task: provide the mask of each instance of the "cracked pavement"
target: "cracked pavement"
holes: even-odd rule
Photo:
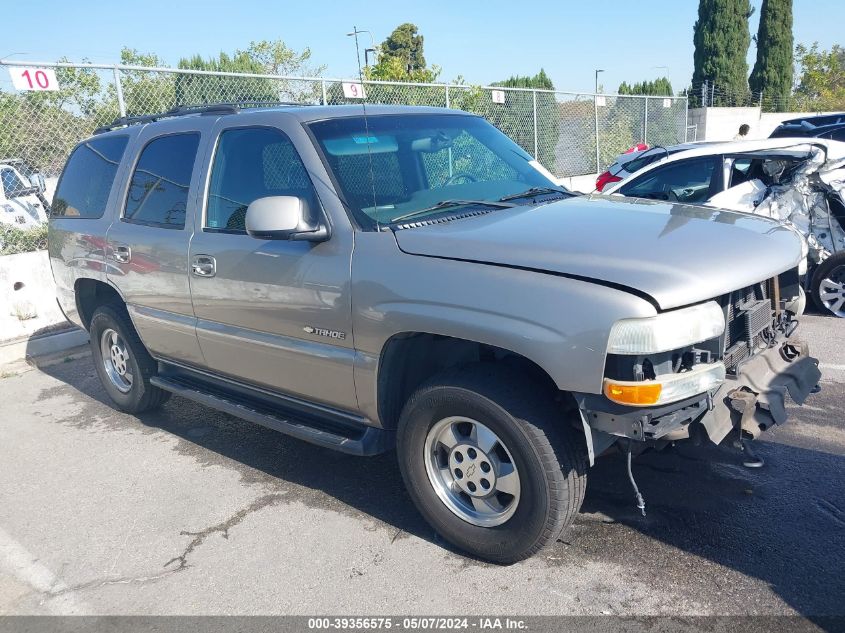
[[[586,502],[574,526],[559,543],[530,560],[508,567],[489,566],[452,551],[420,518],[403,488],[393,454],[363,459],[330,452],[174,397],[160,411],[133,417],[110,408],[88,357],[0,378],[0,474],[0,614],[787,614],[845,614],[845,579],[840,568],[845,556],[845,354],[843,321],[816,315],[805,317],[801,331],[824,366],[824,388],[801,410],[792,407],[790,423],[767,434],[754,446],[767,463],[761,470],[744,469],[732,450],[683,448],[640,456],[633,467],[648,507],[648,517],[639,517],[620,457],[605,457],[590,473]]]

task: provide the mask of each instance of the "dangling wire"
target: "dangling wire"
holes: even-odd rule
[[[629,438],[627,448],[627,471],[628,477],[635,493],[637,505],[643,516],[646,516],[645,503],[644,499],[639,490],[632,473],[632,453],[631,448],[632,442]]]

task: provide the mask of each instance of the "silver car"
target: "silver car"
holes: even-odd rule
[[[786,418],[786,396],[801,404],[819,381],[818,363],[793,335],[796,323],[784,306],[797,292],[801,243],[795,233],[766,218],[665,203],[576,196],[557,186],[525,151],[480,117],[449,109],[370,106],[250,108],[212,106],[120,121],[80,144],[69,157],[56,193],[50,225],[50,255],[61,305],[70,319],[89,330],[93,355],[104,388],[118,408],[135,414],[163,404],[173,393],[322,446],[364,456],[395,449],[408,492],[422,514],[443,537],[475,556],[504,564],[526,558],[557,538],[580,509],[590,464],[613,446],[628,454],[692,437],[744,443]]]

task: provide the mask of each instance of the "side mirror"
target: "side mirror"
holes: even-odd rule
[[[31,195],[37,195],[41,193],[41,190],[36,186],[26,187],[20,188],[13,192],[11,197],[16,198],[23,197]]]
[[[270,196],[254,200],[248,207],[246,212],[245,223],[246,232],[251,236],[258,239],[277,240],[288,240],[323,241],[329,238],[328,228],[312,220],[308,203],[305,199],[294,196]]]

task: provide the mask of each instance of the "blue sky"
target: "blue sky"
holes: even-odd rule
[[[620,81],[634,82],[666,73],[656,66],[667,66],[675,89],[688,85],[692,70],[692,29],[697,13],[698,0],[505,1],[439,1],[365,0],[343,2],[243,0],[205,0],[201,2],[172,0],[135,0],[131,2],[64,0],[32,3],[8,2],[3,11],[3,22],[20,28],[4,28],[0,44],[0,57],[22,52],[10,59],[54,60],[62,56],[99,62],[116,62],[122,45],[157,54],[174,66],[180,57],[196,53],[206,56],[246,47],[250,40],[281,39],[297,50],[310,46],[315,63],[327,65],[326,76],[352,77],[356,74],[354,41],[344,35],[354,27],[372,30],[378,43],[397,25],[408,20],[418,25],[424,37],[427,62],[442,65],[441,79],[449,81],[462,74],[469,83],[487,83],[515,74],[532,74],[543,66],[559,90],[591,90],[596,67],[607,70],[601,78],[607,92],[615,91]],[[797,43],[817,41],[826,48],[835,43],[845,44],[841,26],[845,23],[845,3],[841,0],[794,0],[794,32]],[[757,10],[752,18],[752,33],[756,32],[760,0],[751,0]],[[748,57],[753,64],[753,43]]]

